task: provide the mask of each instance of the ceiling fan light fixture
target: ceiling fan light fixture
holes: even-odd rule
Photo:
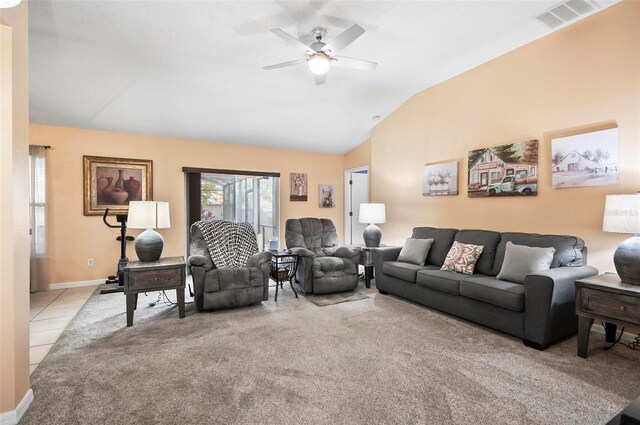
[[[318,53],[311,56],[308,60],[308,65],[309,69],[313,74],[320,75],[324,75],[329,71],[330,67],[330,60],[325,54]]]

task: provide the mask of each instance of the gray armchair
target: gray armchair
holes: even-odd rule
[[[285,226],[285,232],[286,246],[300,257],[294,285],[298,291],[305,293],[322,294],[353,290],[358,286],[358,264],[361,253],[361,249],[357,247],[338,247],[338,238],[335,226],[330,219],[302,218],[300,219],[287,219]]]
[[[191,238],[190,253],[187,263],[190,268],[193,279],[194,289],[194,301],[197,311],[209,310],[250,305],[268,300],[269,278],[269,272],[272,254],[265,252],[258,252],[249,258],[245,267],[216,268],[211,258],[201,231],[198,227],[192,224],[190,231]]]

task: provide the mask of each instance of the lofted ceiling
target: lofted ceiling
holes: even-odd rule
[[[416,93],[552,32],[532,18],[558,2],[541,0],[475,1],[83,1],[36,0],[30,2],[30,120],[35,123],[338,154],[346,153],[368,137],[376,115],[383,118]],[[313,42],[310,32],[316,25],[328,28],[328,41],[356,22],[367,31],[340,54],[378,62],[378,67],[372,71],[332,68],[327,75],[327,83],[318,87],[306,66],[264,71],[263,66],[302,58],[301,53],[268,31],[277,26],[308,43]],[[597,1],[603,9],[618,0]]]

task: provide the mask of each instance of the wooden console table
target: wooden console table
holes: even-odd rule
[[[176,291],[180,319],[185,317],[185,293],[186,267],[184,257],[179,257],[168,257],[152,262],[143,262],[135,260],[130,261],[124,269],[124,294],[126,295],[127,311],[127,327],[132,326],[133,322],[134,311],[137,305],[138,294],[142,293],[175,289]]]
[[[577,353],[579,357],[586,358],[587,353],[590,330],[594,320],[601,320],[605,322],[606,341],[614,344],[617,325],[626,326],[640,326],[640,286],[626,284],[622,282],[616,274],[606,274],[598,276],[576,281],[576,313],[579,317],[578,330],[578,344]]]

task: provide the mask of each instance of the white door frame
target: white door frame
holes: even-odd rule
[[[351,234],[351,222],[349,213],[350,199],[349,197],[351,193],[349,183],[350,179],[349,175],[354,172],[367,171],[367,192],[366,196],[367,202],[369,202],[370,188],[370,167],[371,166],[367,165],[344,170],[344,236],[343,243],[345,244],[349,241],[349,237]]]

